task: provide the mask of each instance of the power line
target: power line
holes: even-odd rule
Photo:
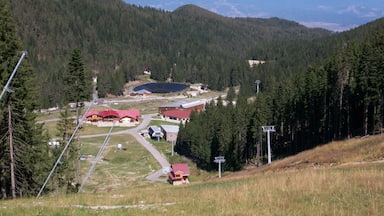
[[[114,124],[113,124],[109,131],[109,132],[106,137],[104,141],[104,142],[100,148],[100,149],[92,164],[92,165],[89,170],[86,176],[83,180],[81,186],[79,188],[78,192],[79,194],[82,190],[85,184],[92,173],[95,167],[106,147],[109,142],[111,133],[114,126]]]
[[[49,180],[56,168],[60,162],[65,152],[69,146],[73,138],[74,138],[82,123],[84,121],[85,115],[83,115],[83,116],[78,123],[77,126],[74,131],[70,138],[67,142],[64,148],[59,157],[55,163],[44,183],[41,188],[37,196],[37,198],[39,198]],[[88,109],[84,112],[86,113],[88,112],[94,103],[95,101],[93,100],[87,108]]]

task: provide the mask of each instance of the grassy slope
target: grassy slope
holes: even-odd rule
[[[258,168],[251,168],[245,172],[251,173],[263,171],[275,171],[288,170],[292,169],[297,170],[308,168],[312,168],[316,169],[321,168],[330,168],[334,167],[358,165],[376,163],[384,163],[384,135],[379,135],[377,136],[371,136],[341,141],[336,141],[323,146],[319,146],[314,149],[305,151],[298,154],[297,155],[273,162],[271,165]]]
[[[335,142],[309,150],[288,158],[276,161],[269,165],[258,168],[251,167],[239,173],[224,173],[223,179],[216,179],[216,173],[211,173],[209,178],[195,178],[189,186],[175,187],[165,183],[150,183],[144,181],[144,174],[153,162],[146,162],[146,157],[141,148],[130,139],[125,140],[120,136],[115,138],[114,142],[121,142],[136,153],[132,154],[128,151],[118,154],[114,153],[112,144],[106,157],[111,165],[128,169],[117,173],[112,180],[105,163],[97,168],[97,178],[116,183],[119,176],[124,176],[118,181],[127,181],[118,190],[96,190],[95,180],[87,188],[86,192],[81,194],[51,197],[44,197],[40,199],[21,199],[13,201],[2,201],[0,208],[1,215],[15,214],[20,215],[42,214],[51,215],[87,215],[91,214],[112,215],[150,215],[154,214],[183,215],[330,215],[382,215],[384,211],[384,162],[384,135],[363,138]],[[138,166],[129,164],[139,164],[144,169],[128,170]],[[122,159],[121,154],[131,154],[126,159]],[[136,178],[129,176],[132,172],[137,172]],[[89,143],[101,141],[89,139]],[[104,183],[100,183],[100,188],[105,188]]]

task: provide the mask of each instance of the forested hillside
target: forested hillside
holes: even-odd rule
[[[384,107],[384,20],[381,19],[347,32],[335,34],[319,29],[309,29],[294,22],[278,19],[226,18],[192,5],[184,6],[172,12],[168,12],[128,5],[119,0],[44,1],[14,0],[0,0],[0,65],[1,85],[6,82],[19,56],[19,50],[29,50],[28,56],[12,83],[11,89],[0,102],[0,119],[2,139],[0,139],[0,189],[2,198],[34,195],[55,155],[47,146],[48,136],[43,133],[42,125],[36,124],[34,110],[39,108],[39,100],[45,107],[72,101],[78,102],[88,99],[91,93],[86,94],[86,77],[98,75],[100,95],[119,94],[125,82],[132,80],[146,68],[151,68],[153,78],[162,81],[170,77],[177,82],[203,82],[213,89],[223,89],[230,86],[227,97],[207,105],[204,112],[192,112],[190,121],[181,126],[175,149],[178,153],[193,159],[199,167],[210,170],[215,167],[213,157],[221,155],[226,157],[225,170],[240,170],[246,165],[264,163],[266,157],[265,134],[260,127],[273,124],[276,128],[271,137],[273,159],[296,153],[334,140],[383,133]],[[60,172],[61,176],[49,187],[50,191],[72,186],[74,176],[63,159]],[[68,113],[63,112],[59,127],[65,141],[67,131],[72,131]],[[249,67],[247,59],[266,60],[265,64]],[[261,80],[261,91],[256,93],[254,80]],[[69,88],[76,89],[79,97],[72,96]],[[235,94],[234,86],[240,86],[239,94]],[[67,156],[68,162],[78,159]],[[15,164],[14,176],[10,173]]]
[[[271,125],[275,126],[276,131],[271,134],[272,154],[274,159],[297,153],[334,140],[345,139],[353,137],[384,133],[384,20],[382,19],[356,29],[325,40],[322,47],[316,42],[311,45],[320,49],[315,52],[308,52],[298,45],[295,53],[275,52],[285,50],[274,47],[270,47],[276,51],[271,53],[275,56],[267,56],[273,60],[255,68],[254,71],[262,77],[261,81],[267,83],[262,91],[257,94],[253,93],[253,101],[248,101],[250,94],[245,94],[245,90],[241,91],[234,103],[231,99],[228,106],[223,106],[221,100],[207,106],[205,112],[193,113],[190,120],[186,125],[181,127],[175,149],[179,153],[194,159],[199,166],[207,169],[211,169],[216,166],[213,161],[214,156],[224,155],[227,161],[224,165],[226,170],[239,170],[248,164],[258,164],[266,162],[266,134],[262,131],[262,126]],[[278,68],[282,74],[284,69],[296,68],[295,63],[281,60],[299,60],[301,55],[303,61],[308,60],[308,55],[317,53],[319,58],[327,59],[324,63],[314,65],[309,61],[306,69],[297,71],[294,75],[275,83],[276,79],[265,73]],[[333,46],[338,48],[333,55],[325,56],[321,50]],[[249,86],[241,86],[242,89],[249,89]],[[235,98],[231,89],[230,98]]]
[[[0,103],[0,197],[3,199],[34,195],[47,174],[52,159],[48,155],[48,138],[43,132],[42,124],[36,124],[35,118],[36,114],[32,112],[37,108],[37,93],[35,75],[29,64],[28,59],[24,59],[21,63],[17,71],[17,75],[9,82],[8,91],[4,91],[3,87],[8,80],[15,66],[20,60],[22,48],[21,42],[17,36],[16,27],[13,22],[12,17],[8,9],[6,0],[0,0],[0,77],[2,93]]]
[[[242,18],[227,18],[192,5],[183,6],[173,12],[167,12],[145,7],[139,7],[126,4],[120,0],[104,0],[54,1],[37,0],[32,2],[28,0],[8,0],[20,36],[23,42],[23,49],[30,51],[28,56],[36,72],[40,86],[40,93],[42,105],[46,107],[62,103],[63,89],[62,75],[71,51],[76,48],[80,49],[85,63],[86,72],[99,77],[99,91],[102,97],[108,93],[118,95],[121,91],[125,82],[132,80],[147,67],[151,69],[153,78],[162,81],[171,76],[176,82],[200,82],[207,83],[211,89],[222,89],[228,86],[238,85],[252,77],[252,72],[246,64],[246,60],[250,58],[265,58],[267,54],[259,50],[265,50],[277,41],[281,44],[286,44],[290,41],[308,41],[330,35],[331,32],[320,29],[309,29],[297,23],[276,18],[268,19]],[[250,48],[259,51],[253,53]]]

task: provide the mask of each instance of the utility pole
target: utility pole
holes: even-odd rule
[[[174,156],[174,140],[172,140],[171,143],[171,156]]]
[[[271,154],[270,139],[270,132],[275,132],[275,130],[274,126],[262,126],[263,132],[267,132],[267,139],[268,155],[268,164],[272,163],[271,162]]]
[[[9,137],[10,153],[10,160],[11,180],[11,186],[12,198],[14,199],[16,198],[16,194],[15,189],[16,189],[15,182],[14,162],[13,143],[13,134],[11,120],[11,111],[10,104],[8,104],[8,115],[9,113],[8,120]],[[9,88],[9,86],[12,80],[15,75],[17,70],[27,53],[27,51],[23,51],[21,56],[14,69],[11,75],[3,89],[0,95],[0,102],[6,91],[8,92],[12,92]]]
[[[81,154],[80,147],[81,149],[80,136],[80,129],[77,133],[77,138],[78,150],[77,148],[78,152],[77,165],[76,177],[77,175],[77,182],[80,182],[81,178],[81,166],[80,162],[81,164],[80,157],[81,159]],[[79,119],[79,116],[77,116],[77,119]],[[80,121],[78,120],[79,121],[78,124],[80,124]],[[81,130],[81,127],[80,128]]]
[[[15,179],[14,164],[14,160],[13,153],[14,155],[13,148],[13,133],[11,121],[11,107],[9,102],[8,107],[8,122],[9,138],[10,156],[10,162],[11,180],[11,185],[12,199],[14,199],[16,198],[15,185]]]

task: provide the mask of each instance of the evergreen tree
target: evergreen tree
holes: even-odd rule
[[[78,147],[72,139],[71,142],[60,162],[60,164],[57,168],[56,173],[53,179],[54,187],[57,192],[60,191],[64,193],[73,192],[77,192],[77,186],[76,175],[77,163],[79,159],[77,156],[78,151]],[[56,159],[61,153],[64,147],[69,141],[74,131],[74,125],[73,120],[70,115],[70,111],[67,107],[66,109],[60,113],[60,120],[57,125],[57,136],[60,137],[60,147],[52,150]]]
[[[250,113],[249,112],[249,106],[245,97],[239,97],[236,103],[236,105],[232,114],[232,119],[233,129],[232,133],[233,137],[233,145],[231,151],[233,156],[232,159],[232,169],[237,170],[241,169],[241,168],[246,162],[247,150],[246,146],[247,138],[247,133],[249,122]]]
[[[69,60],[66,71],[64,75],[64,101],[66,104],[72,102],[76,104],[77,109],[83,105],[82,103],[90,99],[91,93],[91,83],[90,76],[86,73],[80,51],[79,49],[74,49]]]
[[[220,96],[217,102],[217,107],[216,111],[217,117],[215,121],[217,121],[217,126],[215,130],[218,141],[218,145],[217,147],[215,156],[225,155],[227,158],[229,155],[228,149],[231,144],[232,140],[232,121],[231,116],[232,116],[231,112],[234,110],[225,107],[223,106],[221,97]]]
[[[227,96],[226,98],[229,103],[233,103],[234,99],[235,101],[236,95],[234,87],[231,86],[231,88],[230,86],[227,92]]]
[[[257,166],[262,162],[263,152],[263,135],[262,126],[268,125],[268,119],[267,121],[269,115],[265,98],[264,94],[260,93],[257,97],[254,103],[250,104],[253,108],[250,119],[247,138],[247,157],[252,163],[255,162]]]
[[[0,141],[0,181],[1,197],[4,199],[12,196],[10,173],[10,157],[11,159],[9,144],[11,138],[13,141],[13,152],[15,172],[15,190],[16,196],[26,196],[35,195],[48,171],[48,153],[47,136],[43,134],[42,124],[36,124],[35,118],[36,116],[33,112],[37,107],[36,101],[37,95],[36,82],[34,72],[27,66],[28,62],[24,60],[18,69],[9,87],[12,91],[5,94],[0,102],[0,135],[2,138]],[[16,64],[20,57],[21,46],[20,42],[17,38],[16,30],[5,0],[0,0],[0,86],[3,87],[8,80]],[[12,137],[10,132],[12,128]],[[11,119],[10,123],[7,119]]]
[[[79,49],[74,49],[71,54],[68,64],[67,70],[64,76],[64,83],[65,103],[71,102],[75,103],[76,111],[76,125],[80,125],[79,124],[81,109],[84,105],[83,102],[89,100],[91,95],[91,81],[90,76],[86,73],[80,51]],[[80,163],[79,159],[80,155],[80,144],[79,142],[77,148],[72,147],[75,144],[71,144],[71,148],[66,152],[67,156],[68,163],[65,167],[68,169],[63,171],[65,176],[66,176],[65,180],[68,185],[76,186],[75,181],[70,173],[72,172],[73,168],[72,164],[77,164],[77,171],[78,175],[80,171]],[[68,136],[68,132],[73,129],[70,125],[68,121],[68,111],[66,106],[66,110],[62,114],[62,121],[59,125],[59,131],[62,138],[65,143],[67,143]],[[79,181],[80,179],[76,180]]]
[[[383,112],[382,114],[384,81],[383,70],[383,60],[382,53],[384,49],[384,37],[382,31],[379,31],[374,35],[366,40],[361,49],[362,51],[359,60],[358,68],[356,76],[357,93],[361,97],[363,106],[363,127],[364,135],[367,135],[376,131],[383,126]]]

